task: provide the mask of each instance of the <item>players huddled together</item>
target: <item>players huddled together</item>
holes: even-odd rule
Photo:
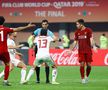
[[[36,77],[37,75],[36,82],[36,83],[40,83],[40,68],[43,63],[45,67],[46,77],[46,83],[57,84],[61,84],[56,81],[57,75],[57,67],[55,63],[52,59],[50,55],[49,48],[50,50],[50,43],[53,42],[57,42],[55,41],[61,42],[62,40],[54,35],[48,28],[49,22],[48,24],[48,20],[42,20],[41,24],[41,28],[39,28],[34,31],[31,39],[33,40],[33,44],[32,46],[35,51],[36,58],[35,59],[33,65],[29,71],[28,76],[26,73],[26,68],[27,68],[22,59],[22,54],[18,52],[17,51],[18,48],[23,47],[23,45],[16,45],[15,42],[15,36],[16,36],[15,32],[19,32],[19,31],[28,29],[29,28],[35,27],[35,24],[33,24],[29,23],[27,26],[15,28],[10,28],[3,26],[5,19],[3,16],[0,16],[0,59],[4,64],[5,68],[4,69],[0,74],[0,79],[3,75],[4,77],[3,85],[7,86],[11,86],[11,84],[8,80],[9,74],[9,72],[13,70],[14,66],[21,68],[21,77],[20,84],[27,84],[30,80],[30,78],[33,74],[35,70],[36,72]],[[77,29],[74,36],[74,40],[73,47],[78,46],[78,55],[79,59],[80,67],[81,83],[83,84],[87,83],[89,79],[89,75],[91,71],[91,62],[93,61],[92,58],[92,54],[91,45],[96,52],[97,52],[97,49],[95,45],[92,33],[92,30],[89,28],[85,27],[85,23],[83,19],[80,19],[76,21],[76,25]],[[52,79],[50,83],[49,76],[49,71],[50,65],[52,68]],[[20,58],[19,59],[15,59],[17,54]],[[85,72],[85,64],[86,66],[86,75]],[[71,49],[70,52],[67,54],[71,54]]]

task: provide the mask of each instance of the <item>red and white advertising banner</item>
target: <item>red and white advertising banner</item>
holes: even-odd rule
[[[71,52],[73,53],[69,55],[67,52],[70,50],[66,49],[50,49],[50,52],[51,56],[56,64],[59,66],[78,66],[79,65],[78,56],[78,51],[76,50]],[[92,65],[95,66],[107,66],[108,64],[108,50],[100,50],[100,48],[96,54],[93,50],[93,60]],[[29,64],[32,65],[35,58],[35,57],[34,53],[32,49],[30,49],[29,52]]]
[[[42,19],[48,19],[49,22],[75,22],[77,19],[82,18],[86,20],[84,21],[91,22],[103,22],[108,21],[108,0],[0,0],[0,16],[2,15],[6,18],[6,22],[37,22],[41,22]]]

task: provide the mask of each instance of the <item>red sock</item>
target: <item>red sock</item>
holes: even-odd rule
[[[85,74],[84,66],[80,66],[80,70],[81,78],[84,79],[84,72]]]
[[[7,80],[9,75],[9,65],[6,65],[5,67],[4,76],[4,80]]]
[[[86,71],[86,76],[88,77],[91,71],[91,66],[87,66]]]

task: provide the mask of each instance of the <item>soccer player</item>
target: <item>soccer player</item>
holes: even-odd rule
[[[13,33],[9,33],[9,36],[7,40],[8,49],[10,57],[10,71],[12,71],[14,67],[15,66],[19,68],[21,68],[21,79],[20,83],[23,84],[27,83],[25,82],[26,72],[26,65],[21,61],[23,60],[16,59],[16,56],[17,54],[20,58],[22,56],[21,53],[17,52],[16,49],[17,49],[23,46],[24,45],[17,45],[16,47],[15,40],[14,42],[16,35]],[[4,74],[4,69],[1,74],[0,72],[0,79]]]
[[[7,42],[7,37],[9,33],[13,32],[17,32],[28,28],[36,26],[34,24],[30,24],[26,25],[28,26],[15,28],[11,29],[13,28],[4,27],[3,25],[5,21],[5,18],[2,16],[0,16],[0,60],[2,60],[3,61],[5,65],[4,74],[4,80],[3,85],[8,86],[12,85],[8,82],[9,70],[9,63],[10,59],[8,51]]]
[[[37,66],[42,65],[40,64],[45,63],[49,66],[52,66],[53,69],[52,74],[52,84],[60,84],[56,82],[57,72],[57,68],[54,62],[50,56],[49,49],[51,41],[55,41],[57,39],[53,39],[49,36],[47,36],[47,30],[42,29],[40,33],[40,36],[37,36],[34,41],[35,44],[36,42],[38,50],[36,56],[36,58],[34,62],[34,67],[30,70],[34,70],[36,67]],[[29,72],[26,80],[29,81],[30,78],[32,74]]]
[[[48,36],[50,36],[54,39],[56,39],[55,35],[48,29],[49,24],[48,20],[44,19],[46,20],[42,20],[41,25],[42,27],[35,30],[34,33],[35,37],[39,35],[40,35],[41,29],[47,30]],[[49,83],[49,66],[45,64],[45,68],[46,76],[46,83]],[[37,71],[36,72],[37,78],[36,82],[39,83],[40,81],[40,67],[38,65],[35,70]],[[35,55],[37,52],[37,46],[35,46]],[[35,71],[33,70],[31,70],[31,74],[32,73]]]
[[[80,19],[76,21],[76,25],[77,29],[75,33],[75,36],[74,47],[77,43],[78,45],[78,52],[80,67],[80,72],[82,81],[81,81],[83,84],[88,82],[88,78],[91,71],[91,62],[93,61],[92,58],[92,52],[91,48],[93,45],[93,48],[96,52],[96,47],[93,39],[92,30],[89,28],[85,27],[84,22],[84,20],[82,19]],[[86,76],[85,73],[85,63],[87,67],[86,70]]]

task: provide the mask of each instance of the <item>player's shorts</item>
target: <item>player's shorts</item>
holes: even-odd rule
[[[14,55],[10,54],[10,62],[15,66],[19,66],[17,65],[21,62],[18,58],[17,60]]]
[[[0,56],[0,60],[4,62],[5,63],[9,63],[10,61],[10,57],[8,52],[3,52],[5,53],[1,53]]]
[[[18,59],[14,58],[9,61],[15,66],[19,66],[18,65],[21,61]]]
[[[44,63],[45,63],[49,66],[53,66],[54,64],[54,62],[51,57],[46,57],[42,58],[36,58],[34,62],[34,65],[38,66]]]
[[[90,53],[80,53],[78,54],[79,58],[79,62],[92,62],[93,61],[92,58],[92,54]]]

